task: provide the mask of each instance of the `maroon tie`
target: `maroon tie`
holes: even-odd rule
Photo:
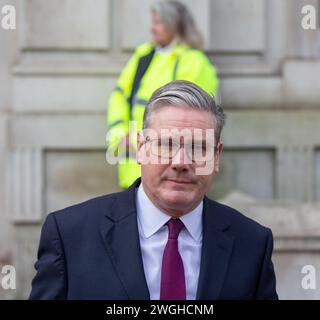
[[[169,231],[168,239],[163,255],[162,266],[161,279],[160,300],[186,300],[186,291],[184,269],[183,262],[178,250],[178,237],[180,232],[184,226],[183,222],[179,219],[170,219],[167,223]]]

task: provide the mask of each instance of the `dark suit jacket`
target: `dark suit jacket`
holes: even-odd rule
[[[142,182],[139,178],[128,190],[113,194],[102,196],[48,215],[42,229],[37,261],[35,265],[37,273],[32,283],[31,299],[150,299],[144,272],[139,240],[135,199],[135,188]],[[197,299],[277,299],[275,275],[271,258],[273,247],[273,239],[271,230],[262,226],[233,209],[205,197],[203,216],[203,241]]]

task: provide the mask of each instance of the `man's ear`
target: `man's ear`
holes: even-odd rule
[[[220,160],[221,156],[224,146],[223,142],[219,142],[217,145],[215,152],[215,158],[214,169],[214,173],[217,174],[219,173],[220,165]]]

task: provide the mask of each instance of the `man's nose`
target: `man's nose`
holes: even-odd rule
[[[185,148],[182,146],[178,151],[176,155],[172,158],[171,165],[172,168],[179,171],[184,171],[189,169],[190,161],[188,161],[188,158],[186,154]]]

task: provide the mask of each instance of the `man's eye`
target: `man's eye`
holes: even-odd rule
[[[173,144],[173,142],[170,138],[169,140],[165,140],[161,141],[161,146],[166,147],[172,148]]]
[[[158,143],[162,146],[160,147],[168,148],[172,146],[172,143],[168,141],[163,141]]]

